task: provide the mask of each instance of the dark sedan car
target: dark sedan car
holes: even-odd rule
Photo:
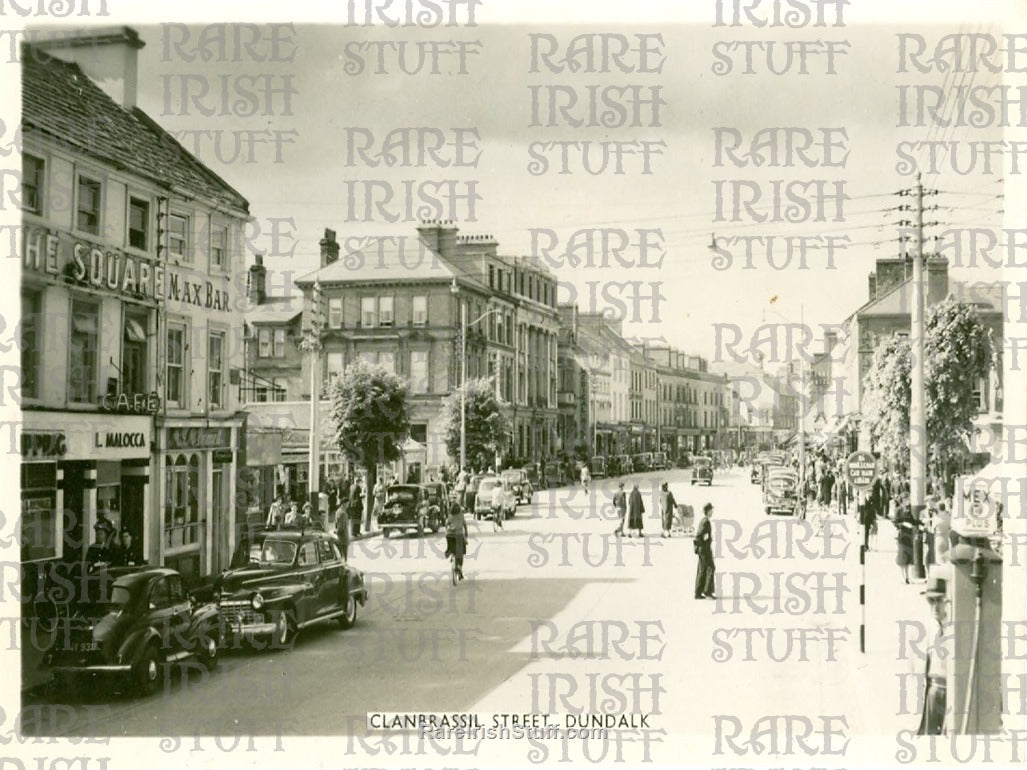
[[[437,489],[429,489],[429,485],[405,484],[396,484],[388,487],[382,511],[379,515],[378,522],[384,537],[388,537],[393,532],[415,531],[418,536],[423,536],[426,530],[437,532],[443,523]]]
[[[696,457],[694,461],[691,482],[692,486],[698,483],[704,483],[708,486],[712,486],[713,477],[714,473],[712,460],[707,457]]]
[[[137,688],[146,694],[154,692],[161,686],[166,664],[194,656],[210,669],[216,665],[221,639],[218,608],[214,604],[197,605],[185,591],[181,575],[172,569],[153,568],[122,576],[101,586],[76,608],[68,623],[68,634],[58,635],[57,644],[48,653],[46,662],[60,686],[81,676],[118,675],[130,678]]]
[[[347,564],[335,536],[320,531],[300,530],[268,530],[255,536],[251,543],[248,565],[222,574],[215,583],[214,588],[225,629],[234,639],[270,636],[274,647],[288,647],[300,629],[318,622],[336,620],[342,628],[349,628],[356,623],[358,603],[362,605],[368,600],[363,571]]]

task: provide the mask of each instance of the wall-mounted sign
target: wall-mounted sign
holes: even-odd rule
[[[160,398],[156,390],[149,393],[140,393],[128,394],[122,393],[114,395],[109,394],[101,397],[99,403],[100,411],[136,414],[156,414],[160,409]]]
[[[23,460],[63,457],[67,451],[67,444],[66,437],[63,431],[54,431],[50,432],[22,432],[21,437],[21,455]]]
[[[191,275],[189,271],[168,268],[151,257],[130,254],[121,250],[78,239],[67,231],[27,225],[23,230],[22,247],[22,264],[25,271],[49,276],[57,280],[69,280],[78,284],[136,299],[165,299],[211,310],[231,311],[228,292],[203,279],[200,274]],[[201,278],[193,282],[192,277]]]
[[[133,432],[117,432],[99,431],[95,433],[95,439],[94,446],[98,449],[126,449],[137,448],[142,449],[148,447],[147,434],[141,431]]]
[[[231,428],[168,428],[167,432],[168,440],[168,449],[175,450],[198,449],[231,449]]]

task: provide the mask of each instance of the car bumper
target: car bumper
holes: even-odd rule
[[[56,664],[48,667],[50,671],[56,674],[84,674],[99,673],[122,674],[130,673],[133,667],[129,664]]]

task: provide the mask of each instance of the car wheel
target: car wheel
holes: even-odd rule
[[[349,594],[347,601],[345,611],[338,619],[339,624],[342,629],[347,629],[351,628],[355,625],[357,617],[357,601],[355,595]]]
[[[163,663],[155,645],[151,644],[145,650],[140,661],[136,665],[133,673],[136,687],[142,695],[151,695],[157,692],[162,683],[164,674]]]
[[[217,632],[213,628],[208,628],[200,633],[197,640],[197,657],[204,667],[208,670],[213,670],[217,665],[220,645]]]
[[[691,481],[691,485],[694,486],[696,483],[695,479],[692,479]]]
[[[273,640],[274,646],[280,649],[291,647],[293,645],[297,631],[294,611],[290,609],[282,609],[278,614],[275,620],[275,629],[273,633]]]
[[[383,537],[387,539],[390,535],[390,529],[388,528],[383,527],[382,529],[382,533]]]

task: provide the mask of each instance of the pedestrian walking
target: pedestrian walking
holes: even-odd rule
[[[894,523],[896,528],[896,538],[898,549],[896,556],[896,563],[900,568],[906,584],[910,584],[909,568],[913,561],[913,545],[916,528],[911,515],[908,500],[901,497],[896,500],[896,510]]]
[[[872,535],[876,535],[877,529],[876,517],[877,518],[875,505],[869,497],[858,504],[859,522],[863,529],[863,543],[866,550],[871,550],[870,543],[870,539]]]
[[[344,559],[348,560],[348,552],[351,540],[351,526],[347,509],[348,501],[341,501],[337,510],[336,521],[336,533]]]
[[[631,537],[631,531],[637,531],[639,537],[643,537],[643,517],[645,509],[641,494],[637,483],[634,483],[628,502],[629,517],[628,526],[629,531],[628,536]]]
[[[676,502],[672,492],[669,489],[667,482],[663,482],[661,486],[661,492],[660,499],[661,503],[662,525],[661,537],[670,538],[671,534],[676,506]]]
[[[361,533],[364,504],[364,495],[358,480],[354,480],[350,490],[349,507],[349,516],[353,530],[353,536],[358,537]]]
[[[698,561],[694,592],[694,598],[698,599],[709,598],[716,598],[714,592],[714,582],[715,566],[712,547],[712,527],[710,519],[713,511],[713,503],[707,502],[703,508],[703,517],[700,522],[693,543],[694,550],[698,557]]]
[[[624,490],[624,482],[618,482],[618,488],[613,497],[613,505],[617,512],[618,516],[618,524],[614,532],[615,536],[620,536],[624,534],[624,528],[626,523],[627,511],[627,496]]]

